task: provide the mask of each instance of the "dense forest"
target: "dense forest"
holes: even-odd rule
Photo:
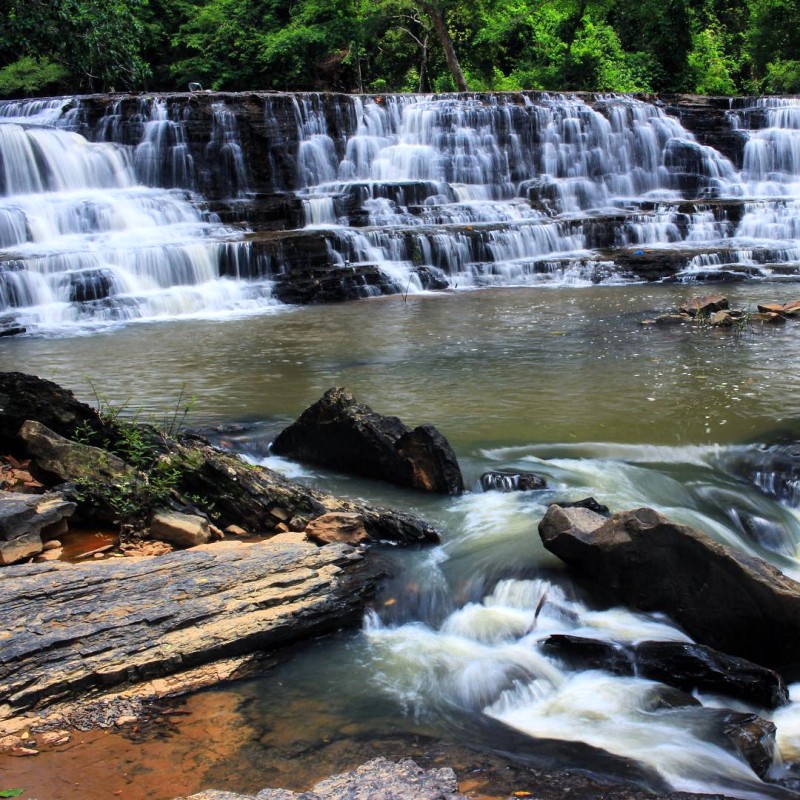
[[[3,33],[0,39],[0,96],[123,90],[185,90],[190,81],[213,90],[325,90],[372,93],[465,90],[586,90],[636,92],[694,92],[703,94],[792,93],[800,91],[800,0],[1,0]]]

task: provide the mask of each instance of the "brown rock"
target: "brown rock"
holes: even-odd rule
[[[150,537],[154,539],[172,544],[179,548],[187,548],[209,543],[214,538],[208,520],[199,516],[163,510],[154,514],[150,524]]]
[[[642,508],[613,515],[608,521],[585,509],[564,509],[551,505],[538,528],[545,547],[585,576],[610,589],[620,602],[642,611],[666,613],[699,642],[779,671],[788,681],[800,677],[800,586],[766,562],[718,543],[702,532],[672,522],[652,509]]]
[[[655,318],[654,323],[659,326],[676,325],[682,324],[690,320],[689,315],[671,314],[661,314]]]
[[[757,304],[757,311],[765,314],[775,313],[779,313],[783,311],[783,304],[777,303],[768,303],[764,304]]]
[[[342,542],[353,546],[369,541],[369,536],[364,525],[364,520],[362,516],[356,513],[334,512],[324,514],[310,521],[305,529],[305,535],[313,541],[323,544],[335,542]]]
[[[63,554],[63,549],[59,547],[60,548],[45,550],[34,558],[34,562],[36,563],[52,561],[56,561],[60,559]]]
[[[700,315],[710,315],[718,311],[724,310],[729,308],[729,302],[721,293],[713,293],[700,297],[692,298],[681,307],[680,311],[688,314],[693,317]]]
[[[57,550],[62,548],[62,542],[56,539],[51,539],[44,542],[43,546],[43,550],[46,551]]]
[[[249,535],[245,529],[240,526],[236,525],[229,525],[224,529],[224,533],[235,536],[245,536]]]
[[[71,734],[65,730],[53,730],[36,734],[37,746],[44,747],[54,747],[66,744],[71,740]]]
[[[786,322],[786,318],[783,314],[774,312],[761,312],[750,315],[750,319],[753,323],[758,322],[772,324],[781,324]]]
[[[795,300],[797,301],[792,301],[783,305],[780,312],[787,316],[794,317],[800,315],[800,300]]]
[[[730,327],[734,324],[734,319],[731,313],[725,310],[713,312],[709,318],[709,323],[715,327]]]

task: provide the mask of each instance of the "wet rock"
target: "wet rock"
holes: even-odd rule
[[[677,314],[661,314],[654,318],[654,323],[659,326],[680,325],[690,321],[690,319],[687,315]]]
[[[346,388],[334,388],[327,391],[322,398],[303,412],[297,421],[281,432],[272,443],[272,450],[276,454],[342,471],[437,493],[458,494],[464,490],[463,478],[455,455],[444,437],[432,425],[423,425],[410,431],[397,417],[387,417],[375,412],[368,406],[358,402]]]
[[[324,544],[334,542],[342,542],[354,546],[361,544],[370,540],[364,525],[364,519],[360,514],[341,512],[339,513],[326,513],[310,521],[305,529],[305,535],[313,541]]]
[[[657,681],[689,693],[700,691],[723,695],[768,709],[773,709],[788,702],[788,691],[785,683],[779,674],[745,659],[732,656],[699,644],[669,641],[649,641],[624,645],[564,634],[554,634],[540,644],[544,651],[557,657],[575,669],[601,669],[618,675],[635,675]]]
[[[36,420],[62,436],[70,438],[79,430],[98,433],[105,431],[108,427],[101,419],[95,410],[77,400],[72,393],[49,381],[19,372],[0,373],[0,447],[7,452],[19,452],[17,434],[26,420]]]
[[[688,301],[681,307],[680,311],[694,317],[699,316],[709,316],[717,312],[725,310],[729,308],[729,301],[722,295],[718,293],[714,293],[699,297],[695,297]]]
[[[546,488],[547,484],[545,479],[531,472],[518,472],[507,470],[497,470],[484,473],[480,478],[481,488],[485,491],[495,490],[503,492],[539,490]]]
[[[725,310],[714,312],[709,318],[709,324],[715,327],[731,327],[734,323],[734,318],[730,312]]]
[[[370,798],[392,800],[467,800],[466,796],[459,793],[456,775],[451,768],[443,768],[424,770],[409,758],[396,763],[383,758],[377,758],[348,772],[333,776],[317,783],[310,791],[300,794],[281,789],[264,789],[256,795],[238,795],[213,790],[193,795],[189,798],[176,798],[176,800],[358,800]]]
[[[581,574],[610,590],[620,602],[644,612],[665,612],[699,642],[779,671],[788,680],[800,677],[800,585],[760,559],[744,555],[687,526],[676,524],[651,509],[643,508],[615,514],[608,520],[585,509],[564,509],[551,504],[538,529],[545,547]]]
[[[186,514],[165,510],[160,510],[154,514],[150,522],[149,533],[151,538],[169,543],[179,548],[188,548],[207,543],[215,538],[211,532],[208,520],[196,515]]]
[[[0,719],[105,687],[128,686],[234,656],[270,649],[361,621],[365,598],[373,593],[375,578],[360,552],[340,543],[320,547],[311,543],[266,543],[225,542],[207,545],[150,559],[122,559],[74,564],[56,563],[9,566],[4,574],[4,626],[3,657],[0,661]],[[131,712],[115,707],[108,711],[108,724]]]
[[[766,720],[755,714],[742,713],[730,711],[724,714],[722,718],[724,733],[759,777],[764,778],[775,757],[776,749],[776,726],[770,721]]]
[[[0,492],[0,564],[12,564],[41,553],[43,549],[41,530],[73,514],[77,506],[57,493],[51,493],[44,495],[30,495],[13,492]]]
[[[439,268],[428,266],[420,266],[413,269],[413,273],[419,278],[422,288],[427,291],[440,291],[448,289],[450,285],[444,273]]]
[[[208,510],[213,510],[215,522],[223,528],[232,525],[259,534],[291,530],[304,531],[311,520],[330,512],[356,513],[364,519],[364,526],[371,541],[399,544],[418,544],[439,542],[439,535],[431,525],[419,518],[404,512],[360,502],[341,499],[291,481],[266,467],[249,465],[234,455],[221,452],[210,446],[195,442],[174,445],[173,456],[175,466],[182,471],[178,491],[208,502]]]
[[[758,450],[749,450],[732,464],[732,470],[737,475],[751,483],[765,495],[795,508],[800,507],[800,443],[791,442],[774,444]]]

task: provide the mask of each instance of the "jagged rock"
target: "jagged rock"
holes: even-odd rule
[[[776,726],[770,721],[764,719],[757,715],[731,711],[724,714],[722,718],[724,734],[731,740],[739,752],[759,777],[764,778],[773,762],[776,751]]]
[[[203,544],[207,544],[215,538],[210,528],[208,520],[197,515],[185,514],[167,510],[159,510],[151,519],[149,530],[149,534],[151,538],[169,543],[179,548],[188,548]]]
[[[481,488],[485,491],[495,490],[503,492],[539,490],[546,488],[547,484],[545,479],[531,472],[516,472],[508,470],[498,470],[487,472],[481,475],[480,480]]]
[[[467,800],[466,796],[459,793],[456,775],[451,768],[423,770],[411,758],[395,763],[383,758],[377,758],[358,767],[353,771],[333,776],[317,783],[310,791],[300,794],[281,789],[264,789],[256,795],[240,795],[212,790],[193,795],[189,798],[176,798],[176,800],[368,800],[381,798],[385,800]]]
[[[16,436],[25,420],[36,420],[62,436],[71,437],[80,429],[90,432],[101,433],[108,427],[93,409],[75,399],[72,393],[49,381],[19,372],[0,373],[0,447],[6,452],[16,452],[20,446]]]
[[[76,564],[55,563],[9,566],[3,573],[4,634],[0,670],[0,719],[82,695],[93,689],[133,684],[236,656],[269,649],[361,621],[364,599],[372,593],[375,581],[360,552],[340,543],[319,547],[311,543],[265,543],[222,542],[151,558],[128,558]]]
[[[717,312],[725,310],[729,308],[729,300],[719,293],[715,293],[699,297],[695,297],[688,301],[681,307],[680,311],[688,314],[693,317],[700,315],[705,316],[709,316]]]
[[[27,452],[33,457],[33,463],[36,468],[61,481],[79,482],[88,486],[105,484],[117,482],[123,479],[132,480],[136,478],[136,472],[117,456],[103,449],[71,441],[50,429],[39,421],[28,419],[19,430],[19,439],[25,444]]]
[[[458,494],[464,490],[463,478],[455,455],[444,437],[432,425],[423,425],[411,431],[396,417],[387,417],[375,412],[368,406],[358,402],[346,388],[332,388],[318,401],[303,412],[297,421],[282,431],[273,442],[272,449],[276,454],[371,478],[377,478],[401,485],[444,494]]]
[[[182,472],[178,489],[198,500],[205,497],[215,516],[215,521],[222,529],[233,524],[253,533],[270,533],[285,530],[304,531],[311,520],[329,512],[355,513],[363,517],[365,530],[373,542],[382,541],[397,544],[418,544],[439,542],[439,536],[435,529],[423,520],[410,514],[365,503],[341,499],[291,481],[265,467],[251,465],[234,455],[221,452],[208,445],[196,442],[185,442],[174,446],[171,462]]]
[[[0,492],[0,564],[12,564],[43,552],[41,530],[73,514],[76,507],[74,503],[66,500],[59,494],[31,495],[14,492]]]
[[[648,641],[623,646],[587,638],[556,633],[547,638],[541,645],[545,651],[566,661],[573,668],[592,669],[601,668],[614,674],[638,676],[658,681],[690,693],[696,690],[729,696],[768,709],[773,709],[788,702],[788,692],[785,682],[778,673],[747,660],[726,654],[709,647],[692,643],[665,641]]]
[[[651,509],[642,508],[613,515],[608,521],[586,509],[564,509],[552,504],[538,527],[544,546],[581,574],[605,586],[625,605],[647,612],[664,611],[699,642],[779,671],[788,680],[800,677],[800,585],[760,559],[744,555],[687,526],[676,524]]]
[[[354,546],[368,541],[369,537],[364,526],[364,519],[360,514],[341,512],[339,513],[326,513],[310,521],[305,529],[305,534],[313,541],[321,543],[342,542]]]

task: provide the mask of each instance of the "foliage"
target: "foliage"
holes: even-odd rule
[[[87,424],[79,429],[73,437],[75,441],[95,446],[121,458],[133,470],[113,483],[98,484],[90,480],[78,481],[78,494],[81,499],[107,508],[115,515],[121,526],[134,525],[143,522],[154,508],[167,504],[180,481],[182,470],[171,456],[172,440],[179,435],[186,418],[194,403],[194,399],[185,401],[183,388],[173,409],[158,426],[153,420],[141,421],[141,411],[131,416],[126,415],[127,407],[123,405],[113,405],[92,386],[99,414],[104,424],[104,433],[97,434]]]
[[[25,790],[21,788],[12,789],[4,790],[0,791],[0,798],[13,798],[21,796]]]
[[[800,0],[470,0],[257,0],[3,0],[5,29],[0,44],[0,93],[15,95],[47,92],[122,89],[177,89],[194,80],[213,90],[261,89],[371,91],[443,91],[455,89],[461,72],[471,90],[576,89],[607,91],[686,91],[717,94],[800,90],[800,27],[788,22],[800,18]]]
[[[39,58],[32,56],[23,56],[16,61],[0,69],[0,95],[32,95],[57,89],[61,82],[67,77],[68,73],[64,67],[51,61],[45,57]]]

